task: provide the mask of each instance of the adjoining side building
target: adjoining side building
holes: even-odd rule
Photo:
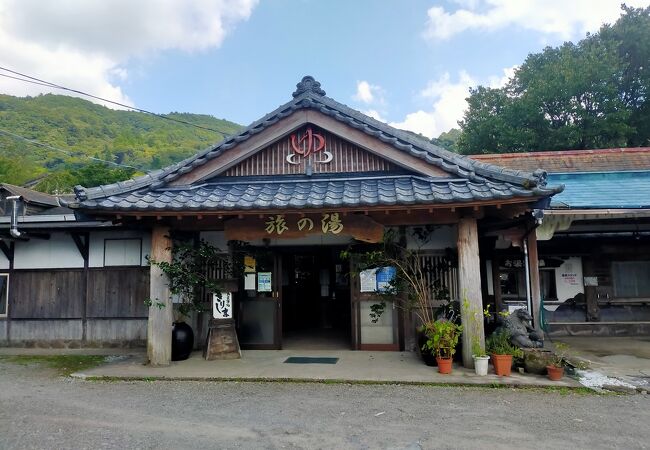
[[[545,208],[542,224],[534,231],[538,242],[540,287],[543,318],[551,335],[650,335],[650,148],[620,148],[613,149],[480,155],[472,156],[475,160],[500,165],[517,170],[529,170],[534,167],[547,171],[549,184],[564,184],[565,190],[553,197],[549,206]],[[494,296],[496,304],[507,305],[524,304],[526,297],[526,281],[521,249],[510,247],[505,236],[491,256],[485,254],[493,279],[488,295]]]

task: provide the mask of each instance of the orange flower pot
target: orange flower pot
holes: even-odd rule
[[[494,367],[496,375],[501,376],[511,376],[512,360],[513,359],[512,355],[502,355],[492,354],[491,357],[492,363]]]
[[[451,374],[452,372],[452,365],[453,359],[451,358],[444,358],[436,357],[436,359],[438,366],[438,370],[440,374]]]
[[[546,367],[547,369],[547,375],[550,380],[554,381],[558,381],[562,379],[564,372],[564,367],[558,367],[550,365]]]

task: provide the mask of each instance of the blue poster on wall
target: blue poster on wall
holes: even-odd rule
[[[379,292],[385,292],[391,289],[391,285],[396,275],[396,267],[383,267],[376,270],[376,290]]]

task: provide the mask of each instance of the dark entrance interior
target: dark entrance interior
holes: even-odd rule
[[[341,247],[309,247],[307,248],[282,248],[282,348],[287,349],[351,349],[351,318],[349,273],[349,262],[340,258]]]

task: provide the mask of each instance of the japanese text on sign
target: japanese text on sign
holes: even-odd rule
[[[310,218],[304,217],[297,220],[295,224],[289,224],[284,215],[280,214],[269,216],[265,224],[265,230],[267,234],[280,236],[286,231],[291,230],[290,226],[294,226],[299,231],[310,231],[314,229],[314,221]],[[343,231],[344,225],[339,213],[323,213],[321,217],[321,229],[323,233],[339,234]]]

